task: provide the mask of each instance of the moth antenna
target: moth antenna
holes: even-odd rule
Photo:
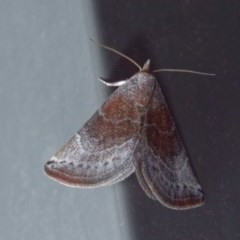
[[[139,70],[140,72],[141,70],[142,69],[140,65],[138,64],[132,59],[126,55],[115,49],[107,46],[103,44],[102,44],[99,42],[95,40],[91,39],[90,40],[92,41],[96,44],[106,49],[119,55],[126,59],[130,62],[134,64]]]
[[[153,71],[154,73],[159,72],[180,72],[193,74],[204,75],[212,76],[216,76],[216,74],[210,73],[201,72],[197,71],[182,69],[158,69]]]

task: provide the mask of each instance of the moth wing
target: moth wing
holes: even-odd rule
[[[138,73],[131,78],[127,80],[126,84],[118,88],[84,126],[44,165],[45,173],[52,178],[64,184],[79,187],[94,187],[113,184],[124,179],[134,172],[135,168],[132,160],[133,152],[136,146],[137,140],[139,136],[141,119],[148,105],[149,99],[148,88],[151,93],[154,84],[150,82],[142,85],[138,83]],[[144,94],[144,98],[142,100],[142,94]]]
[[[141,138],[136,148],[134,155],[134,162],[137,176],[142,187],[147,195],[158,200],[164,205],[170,208],[177,209],[184,209],[193,208],[202,205],[204,202],[204,196],[201,187],[198,182],[191,167],[185,148],[178,134],[177,130],[166,103],[160,88],[157,83],[147,112],[144,126],[143,126]]]
[[[135,164],[135,172],[137,176],[138,180],[139,183],[144,191],[148,197],[154,200],[157,200],[150,187],[149,186],[148,182],[145,180],[145,176],[143,174],[142,167],[143,161],[141,156],[140,155],[141,153],[139,147],[146,147],[142,144],[141,140],[137,147],[135,151],[134,157],[136,160],[134,166]],[[137,160],[136,157],[136,156],[138,156]]]

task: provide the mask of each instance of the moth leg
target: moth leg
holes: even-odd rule
[[[112,82],[108,82],[101,78],[98,78],[98,80],[102,82],[104,84],[111,87],[118,87],[124,85],[128,80],[129,79],[123,80]]]

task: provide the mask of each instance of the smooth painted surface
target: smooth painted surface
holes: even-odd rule
[[[116,198],[121,199],[121,190],[115,191],[116,187],[91,190],[81,190],[69,188],[54,182],[43,174],[43,164],[55,153],[57,149],[75,133],[94,112],[105,98],[104,88],[97,80],[90,55],[91,49],[89,38],[86,32],[82,3],[78,1],[0,1],[0,8],[0,106],[1,110],[0,127],[0,157],[1,161],[0,176],[0,186],[1,190],[0,203],[0,239],[4,240],[21,239],[48,239],[114,239],[121,239],[121,230],[127,226],[123,217],[124,213],[119,211],[119,203]]]

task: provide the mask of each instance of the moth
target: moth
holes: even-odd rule
[[[148,197],[159,202],[168,208],[180,210],[194,208],[200,206],[204,203],[204,194],[200,185],[192,169],[188,155],[179,134],[161,89],[155,77],[150,70],[150,61],[148,60],[142,68],[134,62],[138,66],[140,70],[130,78],[125,80],[112,83],[108,83],[102,80],[107,86],[119,86],[105,102],[74,136],[62,147],[57,152],[44,166],[45,173],[51,178],[63,184],[70,186],[83,188],[107,186],[120,182],[135,172],[138,180],[142,188]],[[116,52],[116,50],[102,46]]]

